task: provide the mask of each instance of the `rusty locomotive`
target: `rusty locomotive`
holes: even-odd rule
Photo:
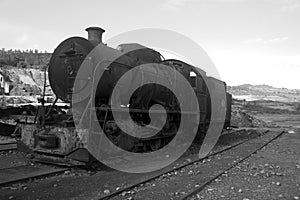
[[[154,104],[161,104],[168,112],[168,119],[160,132],[154,136],[138,138],[133,139],[124,134],[116,124],[112,115],[110,105],[110,95],[117,81],[130,69],[141,64],[148,63],[161,63],[171,67],[180,72],[190,84],[194,91],[197,97],[200,109],[200,114],[197,138],[203,138],[210,122],[211,116],[211,98],[207,85],[210,84],[212,88],[222,88],[226,91],[226,83],[215,78],[206,76],[206,72],[188,64],[182,61],[173,59],[165,60],[160,53],[152,49],[136,44],[120,44],[117,49],[110,48],[102,43],[102,39],[103,29],[96,27],[90,27],[85,30],[88,32],[88,39],[80,37],[72,37],[61,42],[54,52],[49,63],[48,72],[50,85],[56,96],[52,106],[45,107],[42,100],[42,105],[38,110],[36,120],[32,123],[26,123],[22,125],[22,132],[21,141],[31,150],[40,155],[45,155],[62,159],[65,161],[90,162],[91,156],[86,149],[87,136],[91,127],[84,130],[79,130],[75,128],[73,114],[70,108],[67,112],[59,111],[56,107],[56,103],[59,99],[67,103],[72,103],[73,86],[76,75],[82,63],[95,46],[101,45],[110,52],[116,53],[121,52],[128,52],[113,62],[103,74],[99,83],[95,94],[97,119],[107,137],[116,145],[128,151],[154,151],[161,148],[169,142],[175,136],[180,120],[180,109],[173,94],[165,88],[158,85],[145,85],[136,90],[130,100],[131,116],[136,123],[142,126],[149,123],[148,109]],[[225,102],[219,102],[220,109],[226,110],[226,118],[224,124],[224,128],[230,127],[231,107],[231,94],[226,93]],[[151,72],[153,76],[164,79],[166,72],[159,70]],[[123,125],[130,129],[135,124],[128,124],[125,119]],[[81,100],[87,102],[90,96],[87,96]],[[135,51],[130,51],[136,47],[140,47]],[[126,88],[120,91],[126,93]],[[122,108],[118,108],[121,114]]]

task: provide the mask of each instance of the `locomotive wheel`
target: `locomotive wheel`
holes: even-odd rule
[[[135,141],[130,138],[130,137],[124,134],[122,134],[119,136],[118,145],[118,146],[127,151],[128,151],[132,150],[135,146]]]
[[[155,139],[157,140],[153,140],[149,141],[149,144],[150,150],[154,151],[158,150],[161,146],[162,144],[162,140],[160,139]]]
[[[175,135],[177,132],[178,131],[177,126],[175,123],[171,123],[168,129],[169,130],[167,130],[163,133],[166,137],[167,136]]]

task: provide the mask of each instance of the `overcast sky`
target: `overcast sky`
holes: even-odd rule
[[[104,40],[123,32],[141,28],[163,28],[175,31],[185,35],[195,41],[205,49],[216,65],[222,79],[230,85],[235,85],[247,83],[254,84],[267,84],[278,87],[300,88],[300,0],[147,0],[143,0],[75,1],[48,0],[50,1],[34,0],[19,1],[11,0],[0,0],[0,34],[0,48],[13,49],[37,49],[52,52],[61,41],[71,36],[86,36],[85,28],[91,25],[100,26],[105,29]]]

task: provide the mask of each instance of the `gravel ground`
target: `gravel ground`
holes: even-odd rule
[[[254,155],[225,174],[220,178],[216,179],[213,183],[208,186],[193,199],[235,199],[248,200],[255,199],[259,200],[266,199],[266,200],[273,199],[294,199],[296,200],[300,198],[300,129],[285,134]]]
[[[243,200],[252,199],[298,199],[300,196],[300,129],[295,129],[295,132],[286,133],[263,149],[216,180],[205,188],[193,199],[239,199]],[[94,173],[78,170],[71,170],[60,176],[46,178],[12,185],[11,187],[1,188],[0,193],[0,199],[97,199],[104,195],[120,189],[125,186],[124,181],[128,183],[137,181],[143,179],[144,175],[137,175],[121,174],[115,171]],[[207,159],[199,165],[195,164],[182,170],[168,174],[155,180],[155,181],[142,185],[128,192],[123,193],[116,199],[178,199],[183,196],[189,191],[198,186],[213,173],[218,172],[218,167],[228,166],[233,162],[242,157],[243,151],[233,151],[230,155],[224,156],[220,155]],[[235,136],[229,134],[226,139],[225,135],[218,146],[226,145],[235,140]],[[248,148],[253,148],[253,144],[245,148],[245,152],[249,150]],[[202,171],[203,167],[208,171]]]
[[[0,169],[11,167],[19,166],[24,165],[32,163],[31,162],[28,155],[24,153],[16,151],[17,150],[11,150],[9,151],[4,151],[0,152]]]

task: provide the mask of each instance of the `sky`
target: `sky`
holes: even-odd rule
[[[284,87],[292,89],[300,89],[300,0],[150,0],[129,0],[89,1],[53,0],[49,1],[37,0],[18,1],[14,0],[0,0],[0,39],[0,48],[11,49],[35,49],[52,52],[59,43],[68,37],[75,36],[88,37],[84,29],[90,26],[100,26],[106,30],[103,36],[104,41],[120,33],[142,28],[162,28],[178,32],[197,42],[208,54],[214,62],[221,77],[229,85],[252,84],[266,84],[277,87]]]

